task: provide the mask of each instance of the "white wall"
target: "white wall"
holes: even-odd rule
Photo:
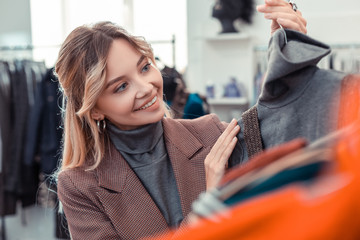
[[[0,3],[0,46],[10,46],[19,45],[23,46],[32,44],[31,35],[30,7],[29,0],[1,0]]]
[[[57,53],[61,44],[69,33],[76,27],[80,25],[102,21],[113,21],[124,27],[133,34],[143,36],[152,43],[161,40],[161,44],[157,43],[152,44],[155,54],[160,57],[165,64],[171,66],[176,62],[176,67],[180,70],[184,69],[187,64],[186,5],[186,0],[105,0],[101,1],[95,0],[27,0],[31,2],[33,45],[37,46],[34,51],[34,59],[39,60],[45,60],[48,66],[52,66],[57,58]],[[173,34],[176,36],[176,47],[174,55],[171,42]]]
[[[308,35],[326,43],[331,44],[356,43],[360,43],[360,33],[358,25],[360,22],[360,0],[354,0],[297,0],[296,2],[303,15],[308,22]],[[250,26],[245,26],[244,30],[245,30],[256,36],[259,45],[266,45],[269,37],[269,21],[264,19],[261,13],[255,13],[254,24]],[[256,4],[262,4],[264,0],[255,0]]]
[[[360,43],[360,33],[358,24],[360,24],[360,1],[358,0],[297,0],[297,5],[308,22],[308,35],[326,43],[331,45],[335,44]],[[215,34],[220,31],[220,25],[217,19],[211,18],[211,10],[215,0],[187,0],[188,22],[188,63],[187,76],[188,86],[194,91],[205,92],[205,79],[203,79],[204,60],[204,37]],[[241,25],[241,31],[250,34],[254,47],[259,46],[266,47],[270,36],[270,21],[263,18],[262,14],[256,12],[254,16],[252,25]],[[262,4],[264,0],[256,0],[255,4]],[[221,62],[218,63],[218,71],[221,71]]]
[[[144,36],[149,42],[157,42],[161,41],[163,43],[152,44],[155,55],[159,57],[165,64],[171,67],[175,64],[177,69],[181,71],[187,66],[187,36],[186,23],[187,19],[186,12],[186,0],[133,0],[133,9],[134,13],[133,18],[133,30],[136,35]],[[173,53],[171,41],[174,34],[175,38],[175,50]]]

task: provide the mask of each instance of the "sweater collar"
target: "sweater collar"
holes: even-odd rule
[[[139,128],[132,130],[125,131],[120,129],[113,124],[107,120],[108,127],[107,127],[109,134],[111,140],[116,147],[119,151],[128,153],[129,154],[139,154],[151,151],[154,148],[161,138],[163,134],[163,129],[161,121],[143,126]]]
[[[184,185],[183,188],[187,186],[189,179],[188,173],[183,171],[184,165],[187,161],[191,161],[192,157],[196,156],[196,155],[203,146],[203,145],[188,128],[184,127],[179,121],[169,118],[163,118],[160,124],[164,132],[164,139],[168,153],[174,169],[176,181]],[[107,148],[105,150],[105,154],[104,158],[96,170],[99,182],[99,186],[118,192],[122,192],[125,186],[126,180],[132,171],[130,167],[116,148],[113,143],[109,143]],[[191,177],[197,178],[200,176],[196,175]]]
[[[292,30],[284,30],[278,29],[274,34],[270,40],[268,50],[268,64],[266,76],[264,80],[264,86],[259,100],[269,100],[279,95],[279,89],[282,89],[278,86],[281,81],[282,88],[288,90],[293,87],[300,88],[299,84],[303,86],[307,83],[305,79],[298,83],[291,82],[293,78],[282,79],[297,71],[305,68],[311,66],[315,67],[322,58],[330,53],[330,46],[311,38],[303,33]],[[284,33],[286,36],[287,42],[286,42]]]

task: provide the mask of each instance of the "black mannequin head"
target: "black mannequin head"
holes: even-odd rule
[[[213,7],[212,16],[220,21],[222,28],[221,34],[222,33],[238,32],[233,25],[235,20],[240,19],[247,23],[251,23],[251,19],[253,12],[253,0],[216,0],[215,4]]]

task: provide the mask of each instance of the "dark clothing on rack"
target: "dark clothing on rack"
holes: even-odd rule
[[[186,103],[184,107],[184,113],[182,117],[184,119],[192,119],[205,115],[209,113],[209,107],[207,101],[205,97],[197,93],[189,93]]]
[[[35,93],[35,103],[32,108],[30,114],[28,127],[28,131],[25,148],[25,153],[24,160],[26,165],[33,165],[37,156],[40,160],[40,168],[41,172],[47,175],[52,174],[58,165],[58,163],[60,156],[60,145],[62,136],[61,119],[61,108],[62,100],[57,79],[53,74],[54,69],[52,68],[47,70],[46,74],[41,82],[37,83],[37,89]]]
[[[182,76],[175,68],[170,68],[172,67],[165,66],[161,71],[161,72],[163,79],[163,89],[165,97],[165,101],[170,102],[170,104],[173,100],[176,94],[176,89],[180,83],[183,88],[187,88],[184,80]]]
[[[164,95],[164,99],[167,103],[172,111],[174,118],[193,119],[205,115],[209,113],[209,106],[207,102],[206,97],[198,93],[193,93],[189,92],[187,88],[184,80],[182,76],[176,69],[166,66],[161,70],[163,77]]]
[[[21,202],[23,207],[39,204],[50,205],[40,201],[41,197],[38,192],[40,180],[39,176],[40,172],[45,175],[46,186],[52,186],[47,177],[55,170],[58,164],[62,134],[61,121],[61,99],[58,82],[53,73],[53,69],[47,69],[44,63],[28,60],[16,60],[5,62],[0,62],[0,106],[1,112],[0,117],[1,143],[0,194],[0,215],[3,216],[16,214],[17,202]],[[65,219],[59,213],[55,211],[56,225],[56,236],[60,238],[68,238]],[[50,202],[54,199],[45,198]]]
[[[59,83],[56,76],[54,74],[54,68],[50,68],[45,71],[45,75],[41,81],[37,83],[36,90],[34,94],[34,103],[29,114],[29,119],[28,124],[26,141],[24,155],[24,162],[26,166],[30,167],[35,165],[39,165],[39,171],[45,175],[45,183],[51,190],[56,192],[56,186],[53,186],[51,175],[56,169],[59,163],[61,148],[60,146],[63,132],[62,123],[62,114],[61,110],[62,102],[62,96],[59,87]],[[62,239],[70,239],[68,233],[66,220],[63,214],[58,211],[55,211],[55,236]],[[58,210],[58,203],[56,203],[56,210]],[[54,201],[58,201],[57,196]]]
[[[19,200],[23,207],[33,205],[36,201],[36,195],[39,182],[39,164],[26,165],[24,159],[24,150],[27,143],[26,141],[30,112],[35,103],[35,93],[38,83],[42,81],[46,68],[44,62],[37,62],[29,60],[13,60],[15,61],[2,62],[0,72],[1,78],[6,80],[7,84],[1,84],[1,95],[7,97],[0,103],[3,104],[0,124],[2,137],[1,145],[3,150],[2,157],[2,169],[1,176],[2,187],[0,191],[1,198],[4,204],[1,204],[0,215],[10,215],[16,213],[16,204]]]
[[[38,176],[39,170],[37,165],[28,166],[24,164],[24,151],[26,143],[26,137],[28,126],[30,108],[35,104],[34,95],[37,83],[41,81],[43,76],[45,67],[44,63],[35,62],[28,60],[23,60],[21,61],[15,61],[15,71],[13,72],[12,85],[12,119],[13,124],[12,128],[12,132],[11,161],[5,167],[5,190],[18,196],[21,201],[23,206],[30,206],[36,202],[36,194],[39,181]]]
[[[15,211],[15,201],[9,201],[7,200],[12,197],[5,193],[4,189],[5,181],[5,167],[7,163],[11,160],[11,154],[10,150],[11,146],[11,128],[12,124],[11,117],[11,78],[8,63],[0,61],[0,118],[0,133],[1,143],[0,160],[1,158],[0,165],[0,217],[9,214],[13,214]],[[7,202],[13,203],[11,205],[7,204]]]

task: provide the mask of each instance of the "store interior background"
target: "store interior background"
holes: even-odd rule
[[[214,84],[217,97],[209,100],[213,112],[219,114],[220,118],[227,121],[233,117],[239,117],[242,111],[254,103],[256,98],[256,88],[254,81],[260,64],[266,66],[266,49],[270,35],[270,21],[264,19],[262,15],[255,11],[252,24],[237,23],[239,34],[218,34],[221,29],[219,21],[211,17],[211,10],[215,0],[68,0],[0,0],[0,60],[23,59],[27,58],[39,61],[44,61],[49,68],[54,65],[60,45],[71,30],[80,25],[105,20],[113,21],[123,26],[133,34],[143,36],[152,44],[155,53],[165,65],[175,66],[178,71],[184,74],[184,78],[190,91],[206,94],[206,85]],[[357,27],[360,22],[360,1],[356,0],[298,0],[297,5],[308,22],[308,35],[331,46],[339,61],[334,65],[335,69],[350,72],[359,72],[360,58],[360,32]],[[7,239],[55,239],[53,209],[35,206],[27,209],[20,208],[17,215],[5,217]],[[247,90],[243,98],[233,99],[224,99],[221,92],[224,85],[231,77],[235,77]],[[325,60],[318,64],[325,68],[329,67]],[[255,5],[262,4],[264,0],[254,0]]]

